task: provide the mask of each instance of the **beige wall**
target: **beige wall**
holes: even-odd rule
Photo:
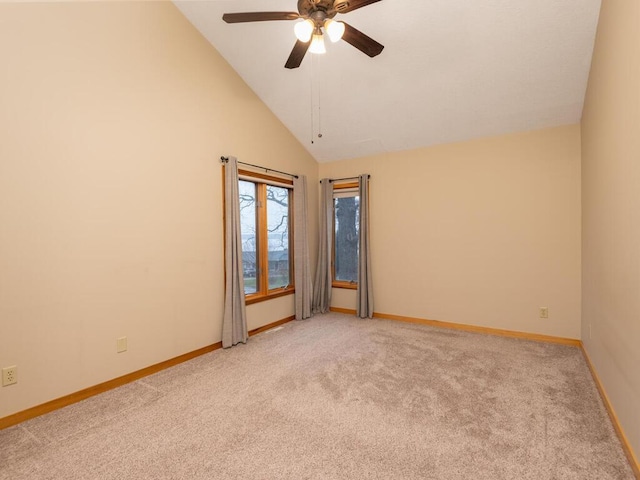
[[[1,417],[221,340],[223,282],[221,180],[220,155],[235,155],[246,161],[309,176],[311,185],[317,182],[317,163],[170,2],[80,2],[76,3],[0,4],[0,265],[0,366],[18,365],[19,384],[0,389]],[[293,314],[292,296],[249,307],[249,328],[255,328]],[[116,337],[128,336],[129,352],[116,355]],[[316,209],[310,217],[311,237],[315,240]],[[317,205],[317,192],[313,188],[309,204]]]
[[[636,0],[604,0],[602,6],[582,122],[583,252],[582,334],[585,345],[636,455],[640,454],[640,178],[640,3]]]
[[[320,177],[344,177],[365,173],[371,173],[371,214],[373,275],[376,312],[574,338],[580,337],[580,136],[579,125],[479,140],[353,160],[320,164]],[[333,289],[333,307],[356,308],[354,291]],[[539,306],[549,308],[549,319],[539,319]]]

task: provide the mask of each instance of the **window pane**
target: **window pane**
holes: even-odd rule
[[[272,289],[284,287],[290,284],[289,251],[289,230],[288,226],[289,204],[289,189],[270,185],[267,185],[267,219],[268,241],[268,289]]]
[[[359,239],[358,235],[359,225],[359,196],[349,196],[351,197],[334,198],[335,243],[334,264],[336,281],[357,282],[358,278],[358,259]]]
[[[240,180],[239,185],[242,248],[243,258],[243,268],[244,288],[245,294],[251,294],[256,292],[258,288],[257,281],[257,257],[256,216],[257,212],[256,191],[256,183]]]

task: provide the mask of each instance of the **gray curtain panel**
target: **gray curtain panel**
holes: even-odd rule
[[[369,194],[369,175],[365,174],[359,176],[359,197],[360,201],[359,230],[359,248],[358,271],[357,302],[357,315],[361,318],[373,318],[373,295],[371,265],[370,238]]]
[[[247,343],[248,336],[243,278],[239,196],[237,159],[230,156],[224,169],[225,177],[225,274],[226,278],[224,312],[222,334],[222,345],[224,349],[240,343]]]
[[[294,193],[294,246],[295,310],[296,319],[301,320],[311,317],[312,289],[312,285],[308,239],[308,227],[307,223],[308,213],[307,181],[306,176],[302,175],[293,179]]]
[[[329,178],[321,179],[321,202],[320,209],[318,257],[317,264],[315,282],[313,292],[312,313],[325,313],[329,311],[331,299],[332,283],[331,263],[333,242],[332,243],[333,225],[333,185]]]

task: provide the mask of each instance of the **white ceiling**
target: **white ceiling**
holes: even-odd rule
[[[221,54],[273,112],[320,163],[507,133],[580,122],[601,0],[384,0],[337,17],[383,44],[385,48],[379,56],[371,59],[344,41],[333,44],[327,41],[327,53],[320,56],[307,53],[299,69],[285,69],[284,65],[295,42],[293,31],[294,21],[280,21],[227,24],[221,20],[222,13],[260,11],[296,11],[297,0],[180,0],[173,2]]]

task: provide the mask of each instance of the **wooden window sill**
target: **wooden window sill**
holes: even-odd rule
[[[266,294],[254,294],[245,296],[245,304],[248,305],[270,300],[295,293],[295,287],[289,287],[285,289],[279,289],[271,291]]]
[[[338,282],[334,281],[333,283],[332,281],[332,287],[335,288],[339,288],[356,290],[358,286],[357,283],[342,282]]]

